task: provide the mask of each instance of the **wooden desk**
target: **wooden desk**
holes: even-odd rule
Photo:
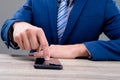
[[[16,55],[0,54],[0,80],[120,80],[120,62],[114,61],[92,61],[80,59],[62,59],[60,60],[63,65],[64,69],[62,70],[52,70],[34,69],[33,65],[34,63],[34,59],[30,58],[26,56]]]

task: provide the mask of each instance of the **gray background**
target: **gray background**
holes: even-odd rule
[[[24,5],[22,4],[26,1],[24,0],[8,0],[10,1],[6,0],[0,0],[0,30],[5,20],[11,17],[18,8],[22,5]],[[24,54],[28,53],[28,51],[14,50],[10,48],[11,49],[7,49],[7,48],[4,44],[0,38],[0,53],[19,53],[17,54],[22,53],[23,54],[24,52]],[[106,37],[102,34],[100,37],[100,39],[104,40],[108,40],[107,37]],[[120,6],[120,0],[116,0],[119,4]]]

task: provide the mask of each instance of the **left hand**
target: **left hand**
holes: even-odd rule
[[[89,55],[85,46],[83,45],[85,44],[76,44],[74,45],[52,45],[49,47],[50,55],[51,57],[56,58],[60,58],[69,59],[73,59],[77,57],[88,57]],[[37,52],[33,53],[33,56],[36,57],[43,57],[43,51],[38,52],[40,53]]]

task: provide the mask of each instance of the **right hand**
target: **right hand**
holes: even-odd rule
[[[43,51],[45,59],[48,60],[50,56],[49,52],[49,48],[48,43],[43,30],[42,29],[37,27],[25,22],[17,22],[15,23],[14,23],[13,27],[14,31],[13,32],[13,36],[14,40],[22,50],[32,50],[30,49],[35,50],[37,50],[37,52],[42,51]]]

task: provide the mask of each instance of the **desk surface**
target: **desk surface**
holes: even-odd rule
[[[63,65],[64,69],[62,70],[48,70],[38,69],[34,69],[33,65],[34,63],[34,59],[32,58],[30,58],[24,55],[16,55],[10,54],[12,55],[4,54],[0,54],[0,80],[120,80],[120,62],[116,61],[92,61],[81,59],[60,59],[60,60]]]

